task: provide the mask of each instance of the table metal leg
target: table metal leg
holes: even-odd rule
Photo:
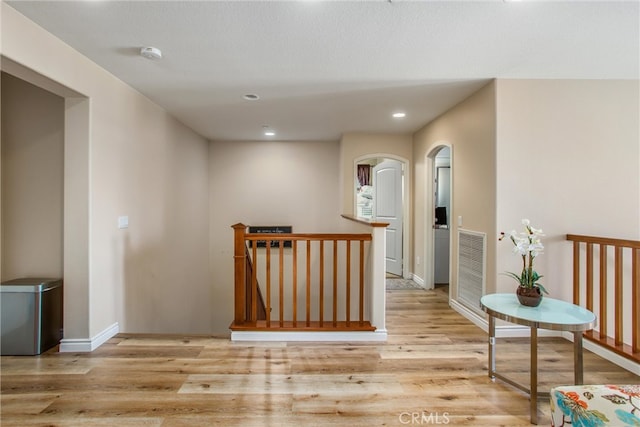
[[[537,360],[537,327],[531,327],[530,344],[530,364],[531,368],[530,375],[530,419],[532,424],[537,424],[537,400],[538,394],[537,387],[538,383]]]
[[[581,331],[573,331],[574,337],[573,336],[574,345],[574,383],[577,385],[583,385],[583,339]]]
[[[495,319],[493,316],[489,316],[489,339],[488,343],[489,359],[488,373],[489,377],[493,380],[495,379],[496,366],[495,357]]]

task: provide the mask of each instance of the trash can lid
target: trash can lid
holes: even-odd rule
[[[24,293],[33,292],[40,292],[58,287],[62,285],[62,279],[42,278],[20,278],[2,282],[0,285],[0,292],[20,292]]]

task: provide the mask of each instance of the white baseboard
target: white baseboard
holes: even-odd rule
[[[424,287],[425,285],[424,279],[421,278],[415,274],[412,274],[412,275],[411,279],[416,283],[421,286]]]
[[[488,333],[488,321],[485,316],[482,316],[455,300],[450,299],[450,305],[453,309],[479,327],[484,331]],[[496,324],[496,328],[495,333],[497,338],[507,338],[530,337],[530,328],[525,326],[510,324]],[[561,332],[557,331],[546,330],[538,329],[538,336],[552,337],[554,336],[558,337],[562,336]]]
[[[117,322],[112,325],[93,337],[92,338],[70,339],[62,339],[60,343],[59,350],[61,352],[92,352],[119,332],[119,325]]]
[[[530,328],[526,326],[511,324],[502,324],[498,319],[495,332],[497,338],[511,338],[530,337]],[[455,300],[450,299],[450,305],[453,309],[479,327],[484,331],[488,333],[488,321],[485,316],[482,316]],[[558,331],[538,329],[538,337],[563,337],[562,333]]]
[[[583,340],[583,347],[592,352],[631,372],[636,375],[640,375],[640,365],[616,354],[588,340]],[[476,325],[488,333],[488,321],[463,305],[451,298],[450,306],[456,311]],[[525,326],[511,325],[496,325],[496,337],[501,338],[530,337],[530,328]],[[565,332],[538,329],[538,337],[562,337],[573,342],[573,333]]]
[[[355,331],[351,332],[347,331],[335,332],[309,332],[287,331],[269,332],[271,331],[231,331],[231,341],[239,341],[286,342],[379,342],[383,342],[387,340],[387,330],[377,330],[375,331]]]

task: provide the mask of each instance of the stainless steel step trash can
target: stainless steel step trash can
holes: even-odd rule
[[[63,283],[61,279],[38,278],[21,278],[0,283],[1,326],[1,334],[0,351],[2,355],[37,355],[58,344],[62,338],[63,328]]]

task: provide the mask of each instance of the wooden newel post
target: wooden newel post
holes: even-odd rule
[[[234,323],[237,325],[244,324],[247,317],[245,312],[246,300],[246,246],[245,241],[246,225],[239,223],[232,226],[234,230]]]

